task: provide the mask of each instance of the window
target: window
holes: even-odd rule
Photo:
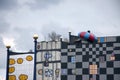
[[[69,49],[69,52],[72,52],[72,49]]]
[[[61,69],[61,74],[63,75],[67,75],[67,69]]]
[[[115,60],[115,56],[110,56],[110,60],[113,61]]]
[[[71,56],[71,62],[74,63],[76,62],[76,57],[75,56]]]
[[[90,72],[89,70],[90,74],[97,74],[97,65],[94,64],[89,66],[90,70]]]
[[[56,77],[60,77],[59,76],[60,69],[56,69],[55,71]]]
[[[115,54],[113,52],[110,57],[110,60],[113,61],[115,60]]]

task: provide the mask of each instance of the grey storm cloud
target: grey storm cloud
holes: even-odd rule
[[[0,64],[0,68],[5,68],[5,67],[6,63],[5,65],[6,61],[6,50],[3,42],[1,36],[0,39],[0,62],[1,60]]]
[[[4,48],[4,44],[1,37],[0,38],[0,47],[3,48]]]
[[[27,3],[31,8],[32,9],[43,9],[47,8],[52,5],[56,5],[63,1],[64,0],[35,0],[35,3],[31,3],[27,2]]]
[[[9,25],[4,19],[0,19],[0,34],[4,33],[9,30],[10,26]]]
[[[10,24],[8,23],[7,22],[5,18],[6,14],[8,14],[10,10],[11,10],[17,7],[17,0],[0,0],[0,35],[1,33],[5,33],[5,32],[10,30]]]
[[[35,45],[33,45],[34,43],[33,40],[34,42],[33,37],[34,30],[36,33],[35,29],[31,28],[21,28],[17,27],[13,29],[14,33],[18,35],[15,35],[16,49],[20,51],[26,51],[33,50],[33,46]]]
[[[5,68],[6,64],[6,54],[7,54],[5,49],[4,51],[2,50],[1,49],[2,53],[0,53],[0,69],[3,68]]]
[[[16,7],[17,5],[17,0],[0,0],[0,9],[3,10],[8,10]]]

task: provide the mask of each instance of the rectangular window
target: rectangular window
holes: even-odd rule
[[[90,74],[97,74],[97,69],[98,71],[97,67],[98,66],[94,64],[89,66],[90,70],[90,72],[89,70]]]
[[[61,74],[63,75],[67,75],[67,69],[61,69]]]
[[[110,60],[113,61],[115,60],[115,54],[113,52],[110,57]]]
[[[113,61],[115,60],[115,56],[110,56],[110,60]]]
[[[100,43],[106,42],[106,37],[99,37],[98,40],[99,44]]]
[[[71,56],[71,62],[74,63],[76,62],[76,57],[75,56]]]

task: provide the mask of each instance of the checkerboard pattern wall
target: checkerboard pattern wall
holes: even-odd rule
[[[90,43],[82,41],[77,43],[64,43],[62,44],[61,55],[61,80],[119,80],[120,78],[120,37],[106,37],[104,41],[104,37],[102,37],[102,40],[97,43]],[[89,66],[95,64],[97,65],[97,74],[90,74],[90,71]],[[110,60],[110,58],[112,54],[114,54],[115,60]],[[69,41],[73,41],[75,40],[71,40]]]

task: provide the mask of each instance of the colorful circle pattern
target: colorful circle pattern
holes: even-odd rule
[[[15,67],[9,67],[9,73],[13,73],[15,71]]]
[[[15,64],[15,59],[10,58],[9,63],[11,65]]]
[[[23,59],[22,58],[18,58],[17,61],[18,64],[22,64],[23,63]]]
[[[29,54],[26,58],[27,61],[32,61],[33,59],[34,58],[30,55]]]

